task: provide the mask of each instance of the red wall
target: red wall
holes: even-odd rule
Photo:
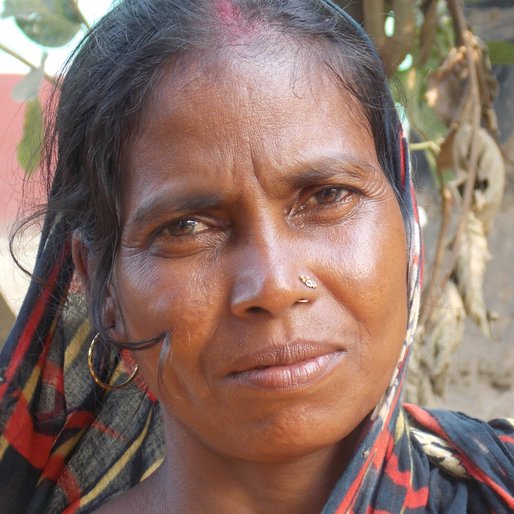
[[[17,102],[12,99],[11,92],[14,86],[24,78],[20,75],[0,75],[0,229],[3,233],[5,229],[15,221],[18,211],[22,204],[22,192],[24,187],[25,175],[18,165],[16,153],[17,144],[21,139],[22,135],[25,107],[23,103]],[[38,189],[35,185],[39,177],[35,177],[27,182],[25,198],[30,201],[23,205],[29,209],[29,204],[34,198],[34,191]]]

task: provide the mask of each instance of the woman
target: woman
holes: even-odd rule
[[[487,424],[457,414],[430,412],[398,402],[418,311],[420,280],[420,239],[405,147],[400,127],[376,53],[359,27],[327,0],[126,0],[107,15],[83,42],[63,80],[48,167],[56,170],[35,275],[45,282],[35,280],[3,356],[1,477],[4,512],[301,512],[507,512],[514,507],[513,424],[505,420]],[[123,355],[115,374],[107,356],[117,350]],[[92,325],[82,322],[84,296]],[[75,271],[83,289],[69,286]]]

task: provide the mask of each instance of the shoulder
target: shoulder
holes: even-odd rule
[[[474,460],[499,458],[503,462],[502,456],[509,457],[503,463],[514,465],[514,419],[504,418],[491,420],[487,422],[468,416],[464,413],[434,409],[425,409],[412,404],[404,404],[403,407],[413,434],[418,439],[427,434],[446,442],[447,446],[465,454],[469,454]],[[500,455],[495,452],[497,448],[502,450]]]
[[[403,408],[407,415],[411,440],[431,463],[432,467],[442,471],[454,480],[460,480],[466,483],[468,488],[492,506],[500,506],[514,511],[514,419],[497,419],[487,422],[473,418],[459,412],[426,409],[406,403]]]

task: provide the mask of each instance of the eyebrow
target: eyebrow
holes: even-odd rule
[[[156,214],[163,212],[171,212],[190,211],[208,209],[212,209],[219,205],[222,200],[224,195],[218,192],[217,193],[201,195],[196,194],[186,195],[181,194],[180,198],[174,198],[173,193],[167,194],[159,194],[152,197],[138,206],[133,216],[130,217],[127,224],[129,226],[143,224],[155,218]]]
[[[303,163],[301,164],[297,173],[290,177],[278,178],[279,182],[283,182],[288,185],[290,184],[295,188],[300,189],[314,184],[321,179],[329,179],[343,174],[354,180],[359,180],[372,177],[379,173],[384,173],[380,167],[365,161],[353,159],[350,161],[342,157],[323,157],[314,161]]]

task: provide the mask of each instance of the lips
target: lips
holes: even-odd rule
[[[236,361],[235,370],[228,375],[228,379],[235,380],[244,385],[261,388],[274,389],[293,389],[306,386],[320,380],[332,372],[342,359],[346,352],[339,346],[332,344],[300,342],[271,348]]]

